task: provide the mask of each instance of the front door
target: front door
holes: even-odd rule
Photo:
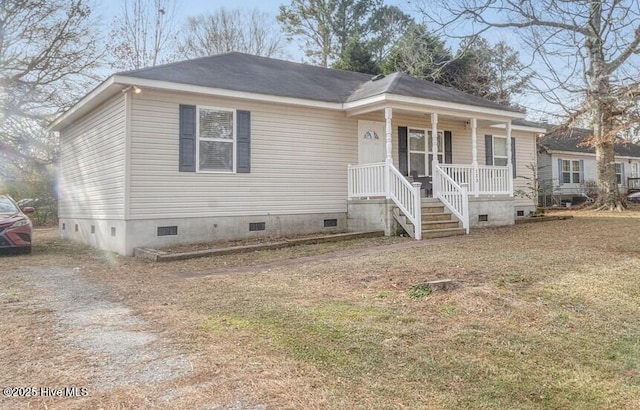
[[[381,122],[367,121],[358,121],[358,139],[359,143],[358,150],[359,164],[364,164],[382,162],[385,160],[385,123]]]

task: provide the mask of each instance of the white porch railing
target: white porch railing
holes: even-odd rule
[[[348,165],[348,195],[350,199],[355,198],[383,196],[393,200],[395,204],[414,227],[413,237],[418,240],[421,239],[422,230],[421,217],[421,209],[420,188],[419,184],[411,184],[393,165],[382,162],[378,163],[359,165]]]
[[[386,196],[385,183],[385,162],[375,163],[359,165],[348,165],[348,192],[349,198],[357,198]]]
[[[497,166],[479,165],[477,180],[473,177],[475,169],[473,165],[443,164],[439,164],[442,170],[456,182],[460,185],[465,183],[469,188],[469,194],[477,195],[513,195],[513,183],[511,166]]]
[[[462,223],[467,235],[469,232],[469,212],[467,183],[459,184],[450,176],[446,172],[440,165],[434,165],[435,172],[433,178],[433,187],[434,197],[437,197]]]

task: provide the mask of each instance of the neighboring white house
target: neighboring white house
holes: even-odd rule
[[[546,187],[549,195],[557,203],[566,201],[571,202],[573,198],[588,195],[595,185],[598,177],[595,150],[584,142],[593,134],[591,129],[572,128],[562,132],[551,132],[540,138],[538,142],[538,178],[540,186]],[[640,181],[633,178],[640,178],[640,146],[620,140],[615,147],[615,158],[616,176],[620,192],[624,194],[630,189],[640,189]]]
[[[230,53],[112,75],[54,122],[52,129],[60,133],[59,214],[61,236],[130,256],[136,247],[302,233],[383,229],[390,235],[401,225],[413,236],[420,239],[424,227],[437,228],[446,213],[453,215],[461,227],[513,224],[516,216],[525,216],[536,207],[532,200],[512,195],[534,175],[527,165],[536,162],[536,135],[545,130],[523,120],[523,112],[400,73],[379,77],[236,53]],[[420,196],[429,193],[444,204],[445,211],[426,216]],[[433,187],[422,191],[412,182],[415,178]]]

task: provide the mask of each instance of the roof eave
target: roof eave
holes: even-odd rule
[[[532,126],[518,125],[516,125],[512,124],[511,129],[512,127],[512,130],[538,133],[543,134],[541,133],[546,133],[546,129],[544,128]],[[502,129],[506,127],[504,124],[498,124],[490,126],[493,128],[498,128]]]
[[[360,115],[369,109],[372,111],[378,110],[382,104],[403,104],[407,106],[412,106],[420,110],[443,114],[451,114],[461,116],[475,116],[480,119],[502,120],[519,119],[523,119],[526,114],[519,112],[459,103],[436,100],[426,98],[412,97],[389,93],[382,93],[377,95],[350,102],[344,103],[343,107],[348,116]]]
[[[117,92],[113,87],[116,83],[116,76],[110,76],[99,85],[86,95],[68,110],[63,113],[55,119],[49,127],[49,131],[60,131],[72,120],[81,116]]]

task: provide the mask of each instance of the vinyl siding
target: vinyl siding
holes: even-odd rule
[[[551,159],[551,155],[545,152],[539,152],[537,155],[537,163],[538,179],[541,184],[548,184],[557,183],[557,179],[555,182],[553,179],[553,165]]]
[[[346,212],[347,192],[347,164],[357,163],[357,120],[346,118],[344,113],[331,111],[195,95],[146,90],[140,94],[133,95],[131,126],[131,164],[130,213],[132,219],[287,214]],[[180,104],[197,105],[251,111],[251,172],[247,174],[178,172],[178,109]]]
[[[124,219],[125,173],[125,96],[119,94],[88,114],[64,129],[60,133],[59,190],[59,218]]]
[[[520,191],[527,195],[533,195],[533,187],[535,175],[535,170],[537,166],[537,156],[536,135],[532,133],[527,133],[520,131],[512,131],[512,135],[515,139],[516,143],[516,177],[514,180],[515,206],[526,206],[535,205],[535,201],[527,198],[522,195],[516,194]]]

